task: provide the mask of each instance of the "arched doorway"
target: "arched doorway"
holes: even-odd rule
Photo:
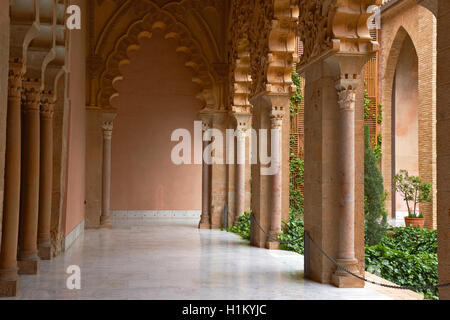
[[[393,84],[392,105],[392,159],[392,178],[402,170],[408,171],[409,175],[419,176],[419,114],[418,109],[419,103],[418,70],[418,56],[413,43],[410,37],[407,34],[402,44],[395,71]],[[396,192],[393,183],[392,194],[396,194],[392,199],[392,208],[393,216],[397,224],[401,224],[404,217],[408,215],[408,209],[400,193]]]

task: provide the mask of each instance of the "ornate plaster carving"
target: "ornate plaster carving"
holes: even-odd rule
[[[315,1],[303,0],[296,0],[298,5],[300,14],[297,30],[297,34],[304,46],[304,52],[299,63],[299,70],[312,63],[332,53],[359,54],[366,54],[374,52],[378,49],[378,44],[372,40],[367,25],[367,21],[371,15],[366,9],[371,5],[381,5],[381,0],[319,0]]]
[[[230,81],[230,105],[238,109],[238,112],[249,112],[251,109],[251,105],[249,101],[249,95],[251,90],[252,80],[250,74],[250,46],[249,41],[250,19],[252,12],[252,1],[244,1],[234,0],[232,3],[231,13],[232,17],[230,36]]]
[[[220,80],[210,67],[214,63],[223,63],[224,52],[219,37],[224,31],[224,21],[219,21],[210,17],[220,17],[218,13],[226,10],[226,3],[221,0],[185,0],[177,2],[142,0],[129,0],[115,1],[115,5],[108,5],[109,10],[113,10],[107,22],[100,20],[95,14],[98,7],[106,2],[106,0],[89,3],[89,24],[90,28],[89,39],[90,46],[87,71],[90,79],[89,86],[88,105],[95,106],[105,109],[111,109],[110,99],[118,96],[113,84],[121,79],[117,64],[128,64],[128,53],[139,48],[139,40],[145,37],[151,37],[154,29],[158,28],[164,31],[166,39],[175,39],[179,44],[177,51],[185,54],[187,59],[186,67],[193,69],[195,74],[192,80],[200,86],[198,97],[204,105],[220,105],[218,94],[222,92]]]
[[[250,30],[250,72],[252,81],[251,97],[261,92],[266,92],[270,94],[285,95],[290,95],[294,89],[292,86],[291,73],[296,59],[295,46],[295,32],[298,15],[297,7],[293,1],[289,0],[276,0],[272,1],[254,0],[253,12]]]
[[[163,30],[165,39],[171,39],[176,41],[178,45],[176,51],[185,55],[186,59],[185,66],[193,70],[194,74],[192,81],[200,86],[199,93],[197,97],[202,100],[204,105],[216,105],[213,89],[214,79],[210,72],[209,65],[202,53],[200,45],[193,39],[191,34],[182,24],[178,23],[174,17],[149,3],[140,1],[135,4],[148,7],[142,8],[142,12],[148,12],[143,18],[136,21],[129,26],[128,31],[117,40],[114,51],[107,56],[104,70],[100,76],[100,86],[97,96],[97,105],[102,108],[107,109],[111,109],[111,100],[119,95],[114,85],[119,81],[123,79],[121,75],[120,67],[130,63],[129,55],[131,51],[140,50],[140,41],[144,38],[151,38],[155,29]]]

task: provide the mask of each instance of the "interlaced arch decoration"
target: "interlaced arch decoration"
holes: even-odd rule
[[[314,1],[304,0],[296,0],[300,13],[297,34],[304,46],[304,51],[299,64],[300,68],[315,62],[332,53],[347,53],[354,54],[375,52],[378,48],[378,44],[372,40],[367,24],[368,19],[371,17],[372,13],[366,10],[371,5],[381,5],[382,0],[349,0],[345,1],[335,0],[318,0]]]
[[[215,79],[211,71],[210,64],[208,60],[205,56],[198,41],[193,36],[186,26],[178,21],[172,14],[160,8],[152,2],[140,1],[139,2],[137,11],[145,12],[142,18],[131,23],[124,34],[117,39],[111,53],[106,55],[105,64],[103,70],[99,75],[98,90],[96,96],[97,106],[103,109],[113,109],[111,101],[118,96],[117,87],[117,83],[123,79],[121,71],[121,67],[130,63],[130,53],[140,49],[142,40],[151,38],[154,31],[159,30],[163,32],[163,35],[166,40],[170,39],[176,41],[176,52],[183,54],[186,60],[185,66],[193,71],[193,76],[192,81],[200,87],[197,98],[201,100],[203,106],[212,106],[217,105],[213,90]],[[103,56],[97,51],[97,57]],[[107,35],[107,30],[102,33]],[[101,44],[104,40],[99,41]]]
[[[249,31],[250,49],[250,72],[252,81],[251,92],[251,97],[263,92],[274,94],[289,95],[293,91],[292,84],[291,74],[296,58],[296,38],[295,33],[298,17],[298,7],[296,1],[292,0],[275,0],[271,1],[259,0],[251,0],[253,13],[251,20],[251,26]]]
[[[240,110],[237,111],[248,111],[251,107],[249,100],[249,96],[251,88],[252,82],[250,74],[250,46],[249,41],[250,19],[252,11],[251,1],[246,1],[234,0],[232,4],[232,23],[230,35],[231,39],[230,52],[231,62],[230,101],[230,105]]]

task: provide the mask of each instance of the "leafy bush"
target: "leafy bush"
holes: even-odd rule
[[[385,246],[381,243],[375,246],[365,248],[365,256],[366,270],[371,266],[378,267],[381,277],[402,286],[436,285],[438,282],[438,265],[437,254],[424,252],[417,254],[412,254]],[[438,299],[438,294],[437,290],[425,289],[427,290],[417,292],[423,293],[426,299]]]
[[[251,217],[251,213],[245,213],[244,215],[239,218],[237,224],[228,228],[227,231],[235,233],[241,236],[243,239],[250,240]]]
[[[303,215],[304,197],[301,188],[304,184],[304,160],[296,157],[292,152],[290,155],[290,174],[291,178],[290,185],[290,191],[289,195],[290,199],[290,210],[294,212],[297,215]]]
[[[370,247],[366,247],[366,269],[372,266],[378,267],[380,272],[380,276],[399,285],[409,286],[428,285],[435,285],[438,283],[437,236],[437,231],[410,227],[408,228],[394,228],[393,232],[384,237],[378,245]],[[417,291],[424,294],[427,299],[437,299],[438,294],[437,290],[427,290],[423,291]]]
[[[370,119],[374,117],[375,116],[371,115],[372,102],[368,95],[368,92],[365,88],[364,91],[364,119],[366,120]]]
[[[383,238],[381,244],[387,247],[405,252],[411,254],[428,253],[432,253],[437,254],[437,231],[412,227],[407,228],[394,228],[394,231],[392,235]]]
[[[303,255],[304,253],[304,221],[302,217],[291,215],[288,222],[283,222],[283,234],[279,235],[278,239],[281,241],[290,241],[294,240],[299,239],[298,241],[291,243],[285,244],[281,244],[281,248],[285,250],[292,251],[296,252]]]
[[[370,144],[370,135],[368,126],[366,124],[365,129],[365,152],[364,175],[365,213],[365,242],[369,245],[374,245],[380,242],[383,237],[386,233],[387,225],[387,213],[384,207],[385,193],[383,182],[383,178],[377,163],[378,161]]]
[[[290,112],[291,120],[294,116],[298,111],[301,105],[301,101],[303,100],[302,89],[302,81],[300,76],[297,72],[295,68],[292,71],[291,77],[294,85],[295,85],[297,89],[293,96],[292,97],[290,103]]]

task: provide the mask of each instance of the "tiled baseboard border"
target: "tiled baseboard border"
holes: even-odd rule
[[[64,251],[68,250],[75,242],[84,232],[85,226],[85,220],[83,220],[80,224],[75,227],[64,239],[64,241],[63,245]]]
[[[139,219],[162,218],[175,218],[173,219],[185,218],[200,219],[201,215],[201,210],[140,210],[138,211],[111,211],[111,219]]]

